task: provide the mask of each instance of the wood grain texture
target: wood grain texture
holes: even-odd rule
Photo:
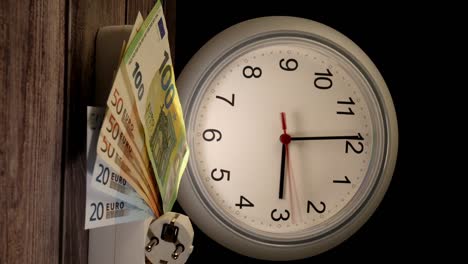
[[[28,1],[1,1],[0,12],[0,85],[0,199],[2,210],[0,217],[0,263],[59,263],[60,214],[60,192],[63,122],[64,46],[65,14],[65,0],[40,1],[36,0]]]
[[[97,31],[101,26],[125,24],[127,20],[134,20],[138,9],[146,16],[154,5],[154,0],[131,1],[127,0],[105,1],[81,0],[62,0],[30,1],[0,1],[0,146],[0,204],[4,210],[0,216],[0,263],[87,263],[88,241],[88,232],[84,230],[86,184],[85,161],[86,105],[94,105],[94,57],[95,39]]]
[[[139,1],[131,0],[126,0],[127,4],[126,13],[126,24],[133,24],[135,20],[138,13],[140,11],[144,19],[145,18],[146,18],[149,13],[154,6],[157,1],[155,0],[137,0]]]
[[[85,168],[86,158],[85,150],[86,136],[86,108],[88,104],[93,105],[94,100],[95,78],[94,66],[95,58],[95,40],[98,29],[103,26],[125,24],[125,0],[111,1],[79,0],[71,0],[69,8],[68,59],[67,63],[66,106],[66,140],[63,188],[63,223],[61,242],[62,242],[61,263],[87,263],[88,245],[88,232],[84,230],[86,189],[86,172]]]

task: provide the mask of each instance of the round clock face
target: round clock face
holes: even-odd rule
[[[178,84],[185,112],[191,156],[187,172],[182,181],[179,201],[195,223],[210,236],[227,247],[250,256],[268,259],[294,259],[317,254],[337,244],[354,232],[368,217],[380,200],[390,180],[396,153],[396,123],[393,107],[384,83],[366,61],[339,43],[343,36],[327,38],[339,34],[320,24],[300,19],[281,18],[258,19],[231,30],[214,40],[191,61],[182,74]],[[301,30],[269,26],[267,19],[273,22],[288,19],[306,28]]]

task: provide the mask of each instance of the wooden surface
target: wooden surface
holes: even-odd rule
[[[65,1],[59,0],[42,1],[30,0],[28,1],[1,1],[0,14],[0,84],[0,201],[1,205],[0,222],[0,263],[57,263],[59,258],[61,174],[64,96],[64,88],[65,14]]]
[[[94,88],[94,47],[96,34],[99,28],[106,25],[116,25],[125,23],[125,1],[71,0],[69,8],[69,22],[67,67],[68,71],[67,77],[66,110],[67,120],[65,156],[63,186],[63,223],[61,257],[62,263],[87,263],[88,243],[88,232],[84,230],[86,189],[86,172],[85,168],[86,160],[85,148],[86,140],[86,105],[91,102]]]
[[[3,210],[0,214],[0,264],[9,263],[87,263],[88,232],[84,230],[85,204],[85,152],[86,106],[93,103],[95,73],[94,68],[94,49],[96,33],[100,27],[108,25],[132,24],[139,9],[145,17],[154,4],[155,0],[118,0],[112,1],[96,0],[6,1],[0,2],[0,145],[0,204]],[[175,24],[168,23],[169,32],[173,33]],[[165,13],[168,20],[175,16]],[[175,12],[175,3],[173,9],[166,12]]]

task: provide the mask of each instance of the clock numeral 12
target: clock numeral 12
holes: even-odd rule
[[[346,141],[345,149],[345,153],[347,153],[349,152],[349,148],[351,148],[351,149],[354,153],[358,154],[362,153],[364,149],[364,145],[360,142],[357,142],[357,143],[359,147],[355,147],[351,142],[352,141]],[[360,133],[358,133],[358,139],[356,140],[362,140],[364,139]]]
[[[338,104],[355,105],[355,102],[351,99],[353,98],[349,97],[349,101],[337,101],[337,105]],[[347,112],[341,111],[337,111],[337,114],[348,115],[354,115],[354,113],[351,108],[352,107],[348,107],[348,111]]]

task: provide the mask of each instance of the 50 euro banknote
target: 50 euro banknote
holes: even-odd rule
[[[138,115],[137,108],[134,97],[129,90],[130,86],[127,74],[119,67],[115,73],[113,84],[107,100],[107,107],[102,127],[100,131],[97,152],[99,159],[108,166],[102,164],[101,167],[110,168],[122,176],[127,183],[132,186],[137,193],[148,205],[158,217],[162,212],[162,204],[157,183],[152,166],[150,162],[146,148],[144,130]],[[130,40],[136,35],[143,22],[141,14],[138,15],[130,36]],[[122,56],[129,47],[124,44],[122,50]],[[102,186],[94,184],[97,188]]]
[[[86,175],[86,204],[85,229],[93,228],[112,225],[146,219],[153,216],[152,210],[142,201],[138,201],[138,197],[135,192],[130,186],[120,188],[118,193],[122,193],[123,189],[128,194],[127,197],[133,197],[137,202],[129,203],[127,200],[121,199],[123,196],[116,195],[117,191],[113,192],[114,188],[110,187],[111,175],[109,169],[109,178],[106,177],[105,169],[103,166],[102,173],[98,172],[101,163],[96,155],[96,148],[99,132],[104,115],[104,109],[101,107],[88,107],[87,112],[87,150],[86,154],[87,160]],[[101,182],[106,179],[106,185],[101,188],[95,188],[91,186],[97,177]],[[119,181],[115,173],[115,180]],[[120,179],[121,186],[126,186],[124,185]]]

